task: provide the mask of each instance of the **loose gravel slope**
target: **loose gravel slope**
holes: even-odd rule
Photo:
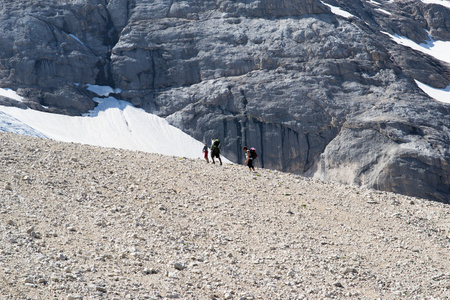
[[[19,135],[0,133],[0,299],[305,299],[450,299],[450,206],[395,194],[317,181],[289,174],[263,169],[252,174],[244,165],[208,165],[205,161],[76,144],[62,143]]]

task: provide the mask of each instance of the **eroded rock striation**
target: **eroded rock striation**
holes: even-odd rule
[[[440,89],[450,84],[450,67],[448,63],[395,43],[387,34],[398,34],[421,44],[432,36],[435,40],[449,40],[449,9],[439,5],[430,5],[417,1],[324,1],[312,0],[194,1],[106,0],[48,1],[2,1],[0,22],[5,30],[0,35],[1,86],[15,89],[26,98],[25,103],[32,108],[67,114],[80,114],[96,105],[84,84],[108,85],[122,90],[119,97],[162,117],[197,139],[205,141],[218,136],[223,142],[223,154],[237,163],[243,160],[241,146],[246,145],[258,148],[260,161],[264,167],[407,194],[446,202],[450,201],[450,129],[449,105],[437,102],[426,95],[418,88],[414,79]],[[331,12],[330,5],[351,13],[345,17]]]

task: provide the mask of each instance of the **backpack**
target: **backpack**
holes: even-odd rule
[[[216,139],[213,144],[213,148],[214,146],[218,148],[220,144],[220,140],[218,139]]]
[[[219,145],[220,145],[220,141],[221,140],[217,139],[213,142],[212,148],[211,146],[211,151],[214,155],[218,155],[220,154],[220,150]]]
[[[252,147],[249,151],[250,151],[250,158],[254,159],[258,158],[257,157],[256,149]]]

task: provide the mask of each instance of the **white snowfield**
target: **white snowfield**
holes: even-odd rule
[[[430,4],[437,4],[450,8],[450,1],[448,0],[422,0],[423,3]]]
[[[344,10],[339,7],[334,6],[329,4],[322,1],[322,3],[330,8],[332,13],[336,15],[338,15],[344,18],[348,19],[352,18],[356,18],[354,15]]]
[[[19,95],[13,90],[8,88],[2,89],[4,88],[0,88],[0,96],[4,96],[4,97],[12,99],[17,101],[22,102],[23,98]]]
[[[382,31],[382,33],[386,34],[393,40],[397,43],[411,48],[434,57],[439,60],[450,63],[450,41],[435,41],[429,34],[429,40],[424,43],[418,44],[411,40],[403,36],[400,36],[396,34],[394,35]]]
[[[409,47],[417,51],[427,54],[447,63],[450,63],[450,41],[436,41],[429,35],[429,40],[424,43],[418,44],[411,40],[403,36],[396,35],[392,35],[386,32],[381,32],[389,36],[392,40],[401,45]],[[427,94],[431,97],[440,102],[446,103],[450,103],[450,83],[446,88],[442,89],[437,89],[429,86],[415,79],[417,85]]]
[[[202,151],[204,144],[196,140],[170,124],[164,119],[133,106],[125,101],[118,100],[112,97],[94,99],[99,105],[86,115],[76,117],[42,112],[30,109],[23,109],[12,107],[0,106],[0,131],[15,132],[29,135],[49,138],[57,141],[70,142],[148,152],[180,157],[195,158],[203,158]],[[89,89],[102,96],[107,96],[108,92],[113,92],[112,88],[90,85]],[[18,95],[11,92],[12,90],[0,89],[0,95],[11,98],[17,99]],[[231,163],[226,158],[222,158],[224,163]]]
[[[418,44],[411,40],[403,36],[396,35],[392,35],[386,32],[382,32],[388,36],[397,43],[411,48],[417,51],[425,53],[445,62],[450,63],[450,41],[435,41],[430,35],[428,40],[426,43]],[[431,97],[439,102],[450,103],[450,83],[445,89],[437,89],[429,86],[419,81],[415,80],[418,87]],[[322,1],[322,3],[330,8],[332,13],[347,19],[353,18],[357,18],[357,17],[346,11],[338,7],[329,4]],[[450,0],[423,0],[421,1],[427,4],[438,4],[450,8]],[[391,15],[390,12],[381,8],[377,8],[377,10],[387,15]],[[380,3],[372,0],[368,2],[381,7],[383,5]]]
[[[437,89],[420,82],[420,81],[415,80],[416,83],[420,89],[421,89],[427,94],[431,97],[441,102],[448,103],[450,104],[450,85],[449,85],[444,89]]]

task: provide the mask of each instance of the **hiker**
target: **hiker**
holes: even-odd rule
[[[204,157],[207,163],[209,163],[208,152],[208,148],[206,143],[205,142],[202,152],[204,153]]]
[[[255,171],[253,164],[254,158],[255,160],[257,156],[256,151],[254,148],[251,148],[250,150],[245,146],[244,145],[243,150],[246,154],[246,158],[245,163],[249,168],[250,171]]]
[[[212,139],[211,153],[212,163],[215,164],[215,160],[214,159],[215,157],[219,159],[220,165],[222,165],[222,161],[220,155],[220,140],[218,139]]]

